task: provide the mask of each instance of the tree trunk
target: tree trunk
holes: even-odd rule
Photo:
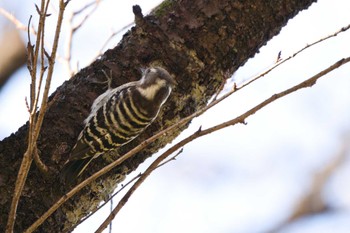
[[[226,80],[270,39],[277,34],[287,21],[300,11],[310,6],[316,0],[283,0],[264,1],[248,0],[244,1],[228,0],[205,1],[201,0],[170,0],[162,3],[151,15],[144,18],[136,17],[136,26],[126,33],[118,46],[107,51],[102,57],[67,81],[51,95],[38,144],[42,160],[52,169],[52,174],[46,177],[42,175],[34,164],[31,168],[19,205],[15,228],[15,232],[21,232],[29,226],[70,188],[59,182],[58,175],[64,163],[69,157],[69,153],[83,127],[83,121],[89,113],[91,104],[96,97],[106,90],[106,85],[98,84],[106,79],[103,70],[108,73],[113,70],[113,87],[130,81],[139,79],[141,75],[138,68],[153,65],[163,66],[174,76],[178,84],[156,120],[140,137],[118,150],[118,153],[123,154],[156,132],[174,123],[204,106]],[[80,192],[57,211],[39,228],[38,232],[61,232],[67,229],[97,206],[105,197],[112,193],[118,183],[122,181],[127,174],[134,170],[146,159],[178,135],[184,129],[179,129],[172,135],[159,139],[150,146]],[[0,231],[4,232],[15,182],[21,160],[26,149],[28,123],[0,143]],[[112,153],[97,159],[88,168],[81,178],[82,179],[103,167],[118,155]]]

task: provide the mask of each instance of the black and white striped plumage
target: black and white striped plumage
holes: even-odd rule
[[[91,114],[84,120],[85,126],[80,134],[77,142],[72,150],[70,159],[66,163],[60,175],[66,180],[75,178],[80,175],[87,166],[93,159],[106,152],[117,148],[129,142],[136,137],[151,124],[156,117],[161,107],[171,93],[172,87],[175,83],[173,79],[165,69],[158,67],[153,68],[149,68],[145,70],[142,78],[138,81],[131,82],[107,91],[99,96],[94,102],[91,108]]]

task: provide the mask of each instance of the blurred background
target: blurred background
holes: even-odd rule
[[[322,78],[311,88],[304,89],[274,102],[247,119],[247,125],[236,125],[199,139],[187,145],[177,159],[161,167],[137,190],[113,222],[112,232],[146,232],[251,233],[279,232],[284,233],[350,233],[350,65],[345,65]],[[88,65],[101,53],[115,46],[127,29],[122,29],[133,22],[132,5],[139,4],[145,14],[162,1],[150,0],[121,2],[106,0],[94,4],[80,14],[72,15],[89,2],[71,1],[66,13],[51,92],[80,69]],[[288,88],[314,75],[340,59],[350,55],[350,30],[307,50],[272,72],[267,76],[248,86],[192,122],[190,126],[174,143],[196,131],[200,126],[204,129],[236,117],[272,95]],[[17,27],[26,26],[30,16],[33,15],[32,24],[36,25],[38,19],[33,1],[18,1],[2,0],[0,4],[0,100],[0,140],[10,135],[26,122],[29,116],[24,99],[29,96],[30,77],[26,68],[24,55],[28,33],[15,27],[5,15],[9,12],[18,20]],[[346,0],[320,0],[307,10],[301,12],[282,29],[281,33],[270,41],[251,59],[235,73],[222,92],[227,92],[235,81],[238,85],[274,64],[280,50],[282,59],[287,57],[303,47],[350,24],[350,3]],[[78,227],[74,232],[94,232],[107,216],[111,206],[107,206]],[[48,44],[52,43],[57,7],[55,2],[49,11],[53,14],[47,24],[46,40]],[[5,71],[10,65],[6,64],[8,57],[15,57],[11,65],[19,67],[6,82],[1,78],[6,76]],[[71,39],[71,63],[67,63],[70,29],[84,20],[83,25],[76,31]],[[150,158],[134,173],[128,176],[128,180],[143,171],[157,156]],[[114,199],[115,205],[121,195]]]

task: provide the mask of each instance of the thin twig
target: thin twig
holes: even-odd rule
[[[105,48],[108,44],[113,38],[124,30],[132,26],[133,25],[133,21],[132,23],[130,23],[120,29],[116,31],[112,31],[111,35],[110,35],[104,43],[101,48],[95,56],[90,63],[92,63],[92,61],[96,60],[98,57],[102,55],[104,50],[105,50]]]
[[[15,25],[17,29],[25,31],[28,31],[34,35],[36,35],[37,34],[34,28],[33,27],[29,27],[29,24],[28,27],[23,24],[12,14],[7,11],[3,8],[0,7],[0,14],[1,14],[5,17]]]
[[[209,134],[227,127],[232,126],[238,123],[244,123],[246,118],[254,114],[259,110],[278,99],[283,97],[296,91],[304,88],[313,86],[319,78],[325,75],[331,71],[341,66],[350,61],[350,57],[340,60],[331,66],[312,77],[307,80],[302,82],[299,84],[279,93],[275,94],[269,98],[262,102],[243,114],[233,119],[210,128],[204,130],[200,129],[188,137],[184,139],[170,148],[155,160],[147,169],[124,196],[112,212],[100,226],[95,233],[101,233],[108,225],[127,202],[130,197],[136,190],[154,170],[158,167],[160,163],[164,160],[170,155],[185,145],[198,138]]]
[[[332,34],[326,36],[309,44],[308,44],[291,55],[283,59],[279,56],[281,55],[279,51],[278,58],[275,63],[271,67],[257,75],[253,78],[249,79],[245,84],[246,85],[241,85],[241,87],[239,89],[243,86],[244,86],[248,85],[262,77],[266,75],[279,66],[291,59],[295,57],[301,53],[305,50],[324,41],[329,39],[333,37],[335,37],[341,33],[346,31],[350,29],[350,24],[344,27],[343,27]]]
[[[82,27],[82,26],[91,15],[95,12],[98,7],[98,6],[101,1],[100,0],[96,0],[94,1],[89,3],[84,6],[79,10],[71,13],[68,20],[69,28],[69,30],[66,37],[65,49],[65,53],[64,58],[63,58],[59,60],[63,63],[67,70],[71,78],[78,70],[77,66],[73,71],[71,58],[72,56],[72,47],[73,37],[76,31]],[[83,12],[89,8],[94,5],[94,6],[90,11],[90,12],[86,14],[82,20],[77,24],[73,26],[73,21],[74,17]]]
[[[45,164],[40,158],[40,154],[38,148],[37,150],[37,146],[35,146],[33,153],[33,155],[34,161],[39,170],[44,174],[48,174],[49,173],[49,169]]]
[[[16,215],[18,204],[24,185],[28,172],[29,169],[31,165],[32,161],[31,155],[30,155],[28,149],[27,151],[24,155],[23,158],[17,177],[15,186],[15,190],[14,190],[8,219],[6,227],[6,233],[12,233],[16,217]]]
[[[34,124],[35,112],[33,115],[33,110],[35,94],[36,88],[35,89],[36,77],[36,67],[37,61],[41,36],[42,31],[44,30],[43,25],[43,21],[45,21],[45,17],[43,14],[39,14],[38,34],[34,54],[35,55],[31,54],[30,58],[34,58],[30,62],[32,67],[30,71],[31,79],[32,83],[31,84],[30,117],[29,121],[28,140],[28,146],[26,151],[24,154],[20,168],[18,172],[17,179],[16,178],[15,188],[11,204],[6,227],[6,233],[12,233],[13,231],[16,217],[17,209],[21,194],[32,162],[33,149],[34,150],[32,133],[35,126]],[[44,9],[45,5],[45,0],[41,0],[41,9]],[[30,49],[31,45],[28,46]],[[30,51],[31,53],[34,51]]]
[[[41,35],[40,42],[41,40],[40,47],[40,62],[41,60],[40,67],[40,73],[39,78],[38,87],[36,91],[36,96],[35,96],[33,109],[35,109],[35,111],[32,111],[34,126],[38,126],[37,125],[38,122],[36,118],[37,114],[36,114],[36,110],[38,107],[39,100],[41,93],[41,89],[45,72],[48,69],[45,65],[45,57],[48,57],[44,47],[45,35],[45,30],[44,32],[45,24],[45,20],[43,20],[42,27],[43,29]],[[34,128],[34,132],[31,132],[31,135],[34,134],[32,144],[33,142],[33,157],[36,164],[40,171],[41,171],[45,174],[47,174],[49,170],[47,166],[43,163],[39,156],[39,155],[36,143],[39,133],[41,126],[40,127],[37,131]],[[51,0],[47,0],[46,5],[44,11],[40,13],[46,17],[50,14],[47,14],[49,5]],[[45,114],[46,110],[46,106],[45,108],[41,108],[41,112],[38,114]],[[47,97],[43,96],[43,101],[47,101]],[[54,66],[54,64],[50,64],[49,67]],[[35,79],[36,81],[36,76]],[[47,78],[46,81],[47,83]]]
[[[26,96],[25,98],[25,103],[28,113],[30,113],[30,109],[29,104]]]
[[[140,172],[138,175],[134,177],[124,185],[121,185],[121,188],[112,195],[102,204],[97,208],[87,215],[86,217],[79,221],[67,230],[69,232],[73,230],[77,225],[79,225],[85,221],[89,218],[99,210],[104,207],[107,203],[117,195],[123,190],[127,187],[142,175]]]
[[[222,82],[219,87],[215,95],[214,96],[213,101],[215,101],[216,100],[223,89],[226,83],[226,81],[224,82]]]
[[[52,50],[51,59],[49,59],[49,72],[47,76],[45,89],[42,100],[41,110],[38,115],[38,119],[36,112],[41,85],[40,82],[38,89],[36,87],[36,77],[37,71],[36,67],[39,56],[39,51],[41,51],[41,69],[40,80],[41,80],[46,68],[45,69],[43,61],[44,59],[44,34],[46,17],[48,16],[47,11],[50,0],[42,0],[40,9],[36,6],[39,15],[39,19],[36,42],[34,50],[29,50],[28,68],[31,76],[30,97],[31,97],[30,104],[30,112],[28,136],[28,146],[23,158],[17,178],[13,197],[6,227],[6,233],[12,233],[13,231],[16,215],[18,204],[34,155],[39,156],[36,150],[36,145],[45,112],[46,112],[46,106],[48,98],[48,93],[51,81],[54,63],[63,16],[64,9],[66,5],[62,0],[60,2],[60,12],[57,23],[53,48]],[[29,31],[28,34],[28,48],[32,48],[30,42]],[[41,162],[40,158],[35,160]]]
[[[98,57],[102,55],[104,50],[105,50],[105,48],[112,39],[117,35],[128,28],[130,28],[133,24],[134,26],[134,22],[131,22],[127,24],[118,30],[116,31],[112,31],[111,35],[109,36],[99,51],[95,56],[90,63],[92,63],[92,61],[96,60]],[[150,11],[147,13],[148,14]]]
[[[105,42],[99,51],[96,55],[92,60],[90,63],[93,63],[91,62],[95,60],[100,56],[101,56],[105,48],[110,41],[117,35],[121,32],[132,26],[134,23],[133,21],[129,23],[124,26],[120,29],[116,31],[113,31],[109,37]],[[155,8],[156,10],[156,7],[152,9],[145,13],[147,14],[151,13]]]
[[[43,20],[42,27],[43,28],[42,31],[40,41],[41,41],[40,46],[41,46],[40,49],[41,53],[40,54],[40,59],[41,63],[39,79],[37,91],[35,88],[36,95],[34,97],[34,101],[31,114],[33,115],[33,122],[36,122],[36,111],[38,107],[39,99],[41,91],[41,87],[42,85],[43,79],[46,69],[45,65],[45,61],[44,50],[45,52],[44,46],[44,42],[45,34],[44,30],[45,26],[45,20]],[[48,7],[49,5],[49,1],[48,1],[42,14],[45,15],[47,14]],[[33,77],[32,77],[35,81],[36,83],[36,77],[37,76]],[[35,69],[36,71],[36,67],[32,67]]]
[[[51,55],[49,61],[48,73],[47,74],[45,87],[42,99],[41,110],[38,117],[35,130],[34,132],[38,135],[41,128],[41,127],[45,113],[48,99],[48,95],[51,83],[54,67],[56,55],[59,39],[63,18],[63,14],[66,6],[66,4],[64,0],[60,0],[59,4],[60,6],[57,22],[53,45]]]
[[[278,54],[275,62],[277,63],[278,62],[282,59],[282,51],[278,51],[280,52]]]
[[[116,192],[112,195],[101,205],[92,212],[86,217],[82,220],[78,222],[67,231],[69,231],[73,230],[75,227],[85,221],[99,210],[102,208],[111,200],[124,189],[137,179],[141,177],[142,173],[139,173],[138,175],[134,177],[124,185]],[[183,151],[183,147],[178,153],[169,159],[158,165],[157,169],[158,168],[172,161],[176,160],[176,157],[180,155]]]
[[[69,75],[72,77],[76,71],[74,71],[72,70],[71,59],[72,43],[73,35],[73,28],[72,24],[73,18],[73,13],[69,15],[69,19],[67,20],[69,23],[70,31],[69,29],[66,37],[66,41],[64,58],[62,61],[67,70]]]
[[[177,151],[173,149],[177,144],[176,144],[165,152],[154,161],[146,170],[141,176],[128,191],[119,202],[117,206],[113,209],[110,214],[95,232],[96,233],[102,233],[102,232],[112,221],[115,217],[116,215],[127,202],[128,200],[131,196],[136,190],[146,179],[153,171],[167,163],[172,160],[177,156],[182,153],[182,149],[174,156],[170,159],[162,163],[161,162],[174,152]]]
[[[110,202],[110,211],[112,214],[113,208],[113,199],[111,199]],[[109,224],[109,233],[112,233],[112,220]]]
[[[177,153],[173,156],[167,160],[161,163],[157,166],[157,168],[161,167],[170,162],[176,160],[177,157],[182,153],[183,153],[183,148],[182,148],[177,152],[179,153]]]
[[[347,160],[349,156],[350,146],[350,135],[345,135],[340,146],[337,150],[336,154],[332,158],[325,166],[320,169],[316,171],[311,180],[308,190],[304,193],[302,195],[297,202],[291,214],[284,221],[273,228],[267,233],[275,233],[282,232],[285,227],[299,219],[305,217],[309,215],[314,215],[328,210],[326,201],[323,196],[323,191],[328,183],[329,180]]]
[[[324,41],[333,37],[335,37],[339,34],[348,30],[349,28],[350,30],[350,24],[348,25],[344,27],[343,27],[337,31],[332,34],[331,34],[320,39],[310,44],[308,44],[302,49],[298,51],[292,55],[293,57],[297,55],[310,47],[311,47]]]
[[[92,1],[84,6],[80,9],[74,12],[74,15],[78,15],[83,12],[89,8],[94,5],[96,6],[97,5],[102,1],[100,0],[96,0]]]
[[[31,39],[29,29],[27,32],[27,40],[28,38],[27,47],[27,54],[28,52],[27,61],[27,68],[31,76],[32,73],[32,70],[34,66],[33,66],[32,62],[34,61],[34,57],[33,50],[34,48],[31,42]],[[30,15],[28,22],[28,29],[31,22],[32,16],[32,15]],[[31,112],[29,109],[29,113]],[[29,104],[28,105],[29,107]]]
[[[73,32],[73,33],[79,29],[86,21],[97,9],[100,2],[101,1],[95,1],[94,4],[94,6],[89,13],[87,13],[81,21],[72,28]],[[73,16],[75,16],[79,14],[84,10],[88,8],[87,7],[83,7],[82,9],[73,13]],[[93,4],[91,3],[87,5],[89,5],[89,7]]]
[[[4,9],[0,7],[0,14],[4,15],[7,19],[13,23],[19,30],[23,30],[27,32],[29,34],[31,34],[35,36],[36,36],[40,35],[38,33],[33,26],[30,26],[30,23],[31,19],[30,17],[29,22],[26,27],[23,23],[22,23],[10,13]],[[52,45],[48,42],[47,41],[43,43],[48,47],[52,47]],[[49,16],[49,14],[45,14],[45,16]],[[27,38],[29,38],[29,35],[28,36]],[[39,20],[40,22],[40,17]],[[32,43],[27,43],[30,44]],[[29,16],[31,17],[33,16]],[[34,45],[33,47],[35,47]]]
[[[112,221],[116,215],[120,210],[127,202],[128,200],[131,196],[136,190],[145,180],[153,171],[170,162],[175,160],[177,156],[178,156],[183,152],[183,148],[182,148],[173,156],[170,159],[166,160],[165,159],[175,151],[170,149],[165,152],[154,161],[146,170],[135,183],[128,191],[120,201],[113,211],[111,209],[111,213],[95,232],[96,233],[101,233],[108,225],[112,223]]]

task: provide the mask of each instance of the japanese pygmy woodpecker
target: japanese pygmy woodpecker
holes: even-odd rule
[[[144,70],[142,78],[138,81],[130,82],[113,89],[109,89],[94,100],[92,105],[90,114],[84,121],[85,125],[78,138],[77,142],[73,148],[69,159],[64,166],[60,176],[65,179],[73,179],[79,176],[93,159],[104,153],[115,149],[131,141],[149,126],[155,119],[161,107],[167,99],[171,92],[175,81],[166,70],[160,67],[155,67]]]

